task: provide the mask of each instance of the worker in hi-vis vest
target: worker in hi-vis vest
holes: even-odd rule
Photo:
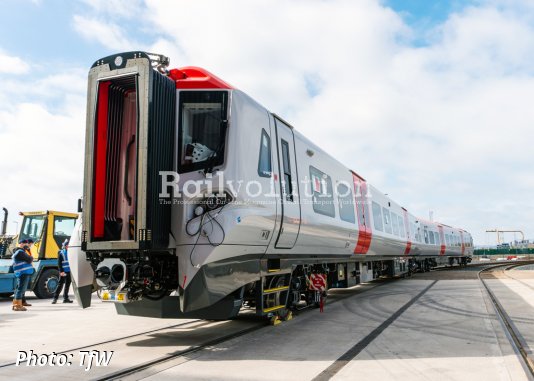
[[[71,276],[69,263],[68,256],[68,239],[63,242],[62,248],[58,254],[58,269],[60,273],[60,280],[57,288],[55,292],[52,304],[56,304],[59,296],[64,284],[65,286],[63,298],[63,303],[72,303],[73,301],[69,299],[68,295],[71,282]]]
[[[13,270],[17,280],[15,289],[12,309],[15,311],[26,311],[27,309],[22,305],[22,301],[32,276],[35,270],[32,264],[34,257],[28,254],[29,248],[33,242],[29,243],[28,240],[21,240],[18,247],[13,254],[12,258],[13,262]]]

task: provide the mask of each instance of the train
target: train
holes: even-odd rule
[[[467,231],[417,217],[298,132],[290,123],[261,105],[245,93],[204,69],[196,67],[169,69],[169,59],[162,55],[143,52],[125,52],[98,59],[89,70],[86,127],[82,216],[78,222],[68,247],[77,302],[85,308],[91,305],[91,293],[98,289],[103,301],[114,303],[118,314],[164,318],[232,319],[245,307],[260,316],[283,317],[295,309],[318,306],[328,289],[349,287],[383,276],[402,276],[417,270],[424,271],[441,264],[468,264],[473,250],[472,237]]]

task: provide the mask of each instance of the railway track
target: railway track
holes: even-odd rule
[[[233,333],[221,336],[205,342],[194,345],[187,349],[171,353],[143,363],[129,367],[113,373],[107,375],[95,379],[101,381],[124,379],[122,378],[133,375],[143,371],[157,366],[164,363],[190,355],[210,347],[253,332],[265,327],[266,323],[262,321],[255,325],[246,329]]]
[[[247,322],[247,317],[235,319],[240,323],[245,321],[247,328],[235,330],[235,324],[233,328],[226,326],[222,329],[229,333],[221,335],[213,335],[215,338],[209,338],[190,345],[185,349],[174,351],[134,365],[125,367],[117,371],[105,374],[94,375],[94,380],[109,380],[122,379],[127,376],[134,375],[145,370],[166,362],[186,356],[237,337],[242,336],[265,327],[268,323],[264,320],[252,321],[252,325]],[[90,344],[55,352],[57,354],[70,354],[85,350],[89,351],[99,347],[113,345],[114,351],[127,347],[136,339],[142,340],[159,335],[172,334],[174,329],[193,330],[208,327],[217,328],[219,324],[223,324],[227,322],[208,321],[199,319],[185,321],[182,323],[156,329],[149,330],[113,339],[97,342]],[[0,365],[0,369],[11,368],[16,366],[16,362],[5,363]]]
[[[267,323],[263,320],[259,320],[251,325],[233,332],[229,332],[225,328],[226,334],[219,334],[206,337],[192,344],[185,348],[161,355],[149,360],[106,374],[95,375],[95,380],[137,379],[141,376],[146,377],[189,360],[194,354],[211,347],[264,328]],[[478,264],[479,270],[474,269],[470,271],[478,271],[478,277],[486,289],[504,325],[508,331],[514,346],[520,354],[530,372],[534,377],[534,365],[528,345],[521,340],[521,335],[515,332],[516,328],[508,315],[484,280],[482,275],[488,272],[500,268],[510,269],[524,264],[522,263],[502,263],[498,264]],[[145,331],[122,337],[81,346],[55,353],[61,354],[94,348],[98,346],[110,344],[127,346],[131,341],[144,336],[156,334],[165,335],[167,330],[171,332],[173,328],[184,329],[193,329],[198,328],[198,324],[204,323],[208,325],[213,323],[198,319],[194,319],[165,327]],[[348,357],[353,358],[387,327],[424,293],[429,289],[425,289],[421,294],[414,297],[410,302],[364,339],[350,350],[346,355],[335,362],[334,366],[324,371],[316,380],[328,379],[349,362]],[[327,306],[383,285],[388,284],[398,279],[382,279],[378,282],[369,284],[355,290],[342,290],[334,291],[332,296],[328,298]],[[14,363],[0,364],[0,368],[14,366]],[[458,267],[454,267],[450,270],[458,270]],[[514,278],[505,273],[509,278]]]
[[[170,363],[166,368],[176,365],[175,362],[179,362],[179,360],[210,347],[259,330],[266,327],[266,321],[262,320],[255,326],[230,334],[215,338],[211,340],[193,346],[185,350],[177,351],[150,361],[127,368],[95,379],[101,381],[120,380],[130,378],[135,379],[141,372],[146,371],[152,374],[159,372],[157,370],[150,371],[150,368],[155,368],[166,363]],[[381,286],[397,279],[381,280],[381,281],[363,289],[359,293],[352,292],[345,294],[340,294],[328,299],[327,306],[339,302],[348,298]],[[302,312],[309,309],[307,308],[298,312]]]
[[[530,377],[534,377],[534,358],[531,349],[517,328],[513,320],[506,311],[488,284],[485,280],[484,275],[489,272],[494,271],[499,268],[503,268],[501,271],[508,277],[512,279],[517,280],[506,273],[509,269],[528,264],[532,264],[532,261],[524,263],[506,264],[493,265],[484,268],[478,272],[478,278],[484,287],[495,309],[500,320],[508,333],[510,340],[514,348],[520,355],[526,369],[530,373]],[[530,288],[533,288],[529,285]]]
[[[94,348],[94,347],[118,342],[131,339],[136,337],[140,337],[146,335],[160,332],[165,330],[182,327],[188,325],[198,322],[203,321],[200,319],[195,319],[193,320],[189,320],[185,322],[169,326],[151,330],[145,331],[130,335],[124,336],[119,338],[102,341],[90,344],[77,347],[55,352],[55,353],[60,354],[64,354],[81,350]],[[0,364],[0,368],[3,368],[16,365],[15,361],[8,363]]]
[[[267,326],[267,321],[263,319],[255,321],[254,317],[246,312],[235,320],[242,321],[252,321],[252,326],[249,325],[243,329],[235,330],[229,333],[220,335],[214,335],[204,340],[200,340],[196,343],[191,344],[188,348],[175,351],[120,370],[109,374],[96,376],[95,380],[108,380],[121,379],[148,370],[150,373],[150,368],[155,368],[167,362],[171,362],[195,353],[207,348],[258,330]],[[91,350],[100,347],[115,347],[128,346],[132,341],[139,340],[143,340],[149,336],[164,335],[168,333],[172,333],[175,329],[195,329],[210,326],[216,323],[200,319],[192,319],[181,323],[144,331],[112,339],[93,342],[58,351],[53,352],[57,354],[67,354],[87,350]],[[381,280],[375,283],[367,284],[355,290],[344,290],[329,297],[327,301],[327,305],[331,305],[338,302],[355,295],[389,283],[393,280]],[[0,363],[0,369],[15,367],[16,362]],[[296,313],[304,313],[310,308],[305,309]],[[232,329],[224,329],[227,332]]]
[[[520,283],[533,290],[534,290],[534,287],[530,284],[526,282],[521,279],[519,279],[510,275],[509,271],[518,267],[524,266],[524,264],[517,264],[507,267],[504,272],[503,270],[504,275],[508,278],[516,281]]]

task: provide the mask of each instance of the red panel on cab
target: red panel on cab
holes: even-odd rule
[[[201,68],[195,67],[185,67],[178,69],[171,69],[169,73],[169,77],[174,80],[175,80],[177,89],[233,89],[233,87],[221,79],[209,72]]]

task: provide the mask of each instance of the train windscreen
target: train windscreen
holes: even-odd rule
[[[209,169],[222,164],[224,157],[224,149],[227,120],[227,101],[228,93],[224,91],[185,91],[180,94],[179,118],[180,122],[179,129],[179,169],[181,173],[202,169]]]

